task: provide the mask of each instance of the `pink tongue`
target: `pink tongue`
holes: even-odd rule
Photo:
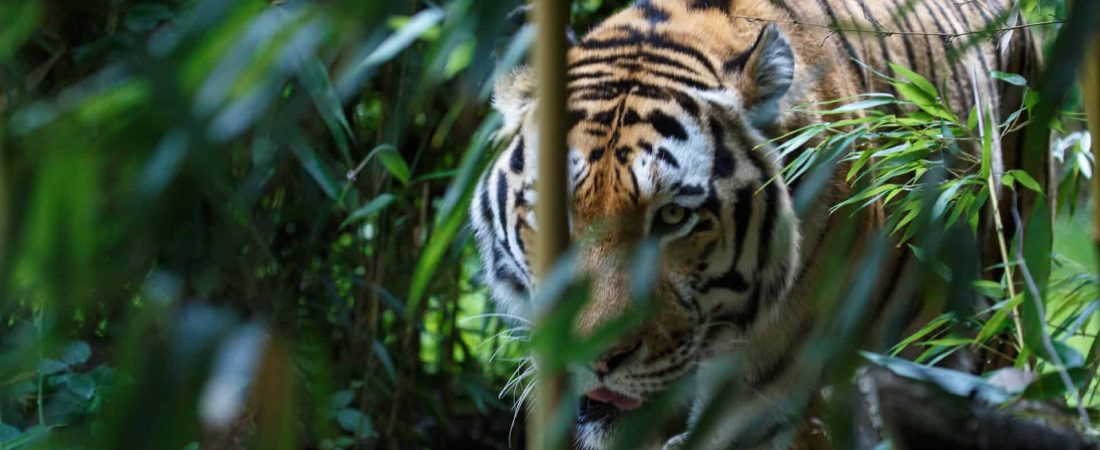
[[[628,411],[636,409],[643,403],[639,400],[611,390],[606,388],[599,388],[588,392],[586,395],[593,400],[603,403],[610,403],[619,410]]]

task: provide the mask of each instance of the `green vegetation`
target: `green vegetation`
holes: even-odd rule
[[[0,449],[31,448],[188,449],[199,448],[521,448],[525,414],[518,405],[532,379],[527,347],[559,349],[557,366],[585,361],[647,313],[642,307],[591,340],[577,343],[564,326],[531,331],[496,312],[480,283],[479,264],[465,220],[475,180],[497,150],[491,137],[501,120],[488,105],[492,80],[523,60],[534,33],[507,18],[518,2],[481,0],[416,1],[100,0],[89,2],[0,0]],[[798,154],[788,174],[812,178],[832,161],[857,160],[850,176],[862,189],[849,208],[880,199],[899,209],[889,230],[929,256],[930,278],[947,292],[961,283],[976,289],[991,305],[984,312],[952,308],[895,348],[915,350],[916,362],[930,365],[964,348],[1005,353],[1010,366],[1034,368],[1041,376],[1004,399],[1059,399],[1100,423],[1098,390],[1100,283],[1086,214],[1093,156],[1069,80],[1075,77],[1080,54],[1037,81],[1002,73],[1003,82],[1026,82],[1036,90],[1025,110],[1001,124],[980,120],[981,110],[957,113],[935,102],[935,88],[908,73],[897,80],[899,98],[874,94],[829,105],[804,105],[826,116],[840,109],[874,109],[866,120],[798,131],[825,140],[814,152],[789,142],[784,150]],[[1034,227],[1018,247],[1011,235],[1001,268],[1031,267],[1040,288],[1036,294],[1006,277],[941,277],[937,263],[948,263],[988,202],[988,159],[968,159],[957,149],[1005,128],[1049,125],[1055,130],[1061,182],[1054,228]],[[835,283],[822,285],[821,310],[846,311],[825,324],[817,350],[837,355],[851,348],[865,319],[859,291]],[[669,420],[678,386],[640,411],[617,448],[635,448],[658,421]],[[626,2],[587,0],[573,2],[573,23],[582,31]],[[835,279],[871,280],[883,248],[874,247],[863,260],[837,264]],[[1055,57],[1088,37],[1068,24],[1049,36]],[[1067,16],[1061,1],[1023,1],[1023,8],[1034,18]],[[837,442],[845,442],[843,394],[827,416]],[[583,302],[582,289],[573,289],[556,323],[565,325]],[[1013,172],[1004,182],[1020,192],[1038,188],[1027,172]],[[875,109],[893,103],[916,104],[920,112],[895,116]],[[853,354],[829,376],[843,386],[858,358]],[[966,163],[945,184],[948,154]],[[1034,253],[1028,243],[1053,240],[1054,254]],[[562,291],[572,281],[562,275],[549,284]],[[716,423],[707,409],[699,430]],[[1058,357],[1047,352],[1041,336],[1049,337]],[[899,360],[869,356],[884,366]]]

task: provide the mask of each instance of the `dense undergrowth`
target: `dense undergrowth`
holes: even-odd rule
[[[487,106],[493,79],[523,60],[533,31],[507,19],[515,1],[367,2],[98,0],[89,2],[1,0],[0,16],[0,449],[27,448],[522,448],[525,414],[514,407],[530,379],[524,357],[528,332],[495,311],[480,283],[480,270],[464,220],[474,181],[496,150],[491,138],[500,120]],[[1065,400],[1096,422],[1099,291],[1084,211],[1092,164],[1090,141],[1072,101],[1054,115],[1036,107],[1047,94],[1039,81],[999,73],[1004,82],[1035,86],[1034,103],[1003,123],[978,120],[982,113],[945,110],[918,77],[901,77],[900,98],[874,94],[829,105],[804,105],[817,111],[874,109],[864,121],[797,131],[823,145],[810,152],[792,139],[781,149],[797,155],[788,175],[813,178],[825,161],[855,160],[850,178],[864,188],[849,207],[880,199],[898,208],[890,232],[933,255],[920,224],[938,223],[964,234],[987,204],[990,173],[982,157],[972,157],[954,177],[929,189],[931,177],[947,174],[944,155],[967,158],[958,148],[1042,118],[1054,124],[1061,182],[1055,224],[1024,241],[1053,241],[1053,255],[1017,252],[1012,235],[1000,268],[966,281],[990,302],[987,310],[943,313],[896,348],[916,348],[919,363],[931,364],[963,348],[1008,353],[1009,365],[1036,370],[1041,376],[1008,396]],[[987,274],[1008,272],[1023,263],[1039,268],[1043,311],[1028,308],[1030,289]],[[624,2],[586,0],[574,2],[574,24],[581,32]],[[1060,2],[1024,2],[1034,17],[1066,14]],[[1003,182],[1018,191],[1037,189],[1031,175],[1007,173]],[[886,114],[880,107],[897,102],[914,113]],[[1047,337],[1060,357],[1058,363],[1034,337]],[[821,301],[848,302],[838,291]]]

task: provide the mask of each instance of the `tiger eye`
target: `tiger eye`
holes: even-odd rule
[[[673,226],[681,224],[688,216],[687,210],[682,206],[674,204],[670,204],[662,207],[658,210],[658,217],[663,224],[667,226]]]

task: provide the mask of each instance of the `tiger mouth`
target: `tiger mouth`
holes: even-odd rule
[[[577,421],[581,424],[597,422],[608,422],[616,420],[624,413],[639,408],[644,401],[604,388],[599,388],[587,392],[581,399],[577,413]]]

